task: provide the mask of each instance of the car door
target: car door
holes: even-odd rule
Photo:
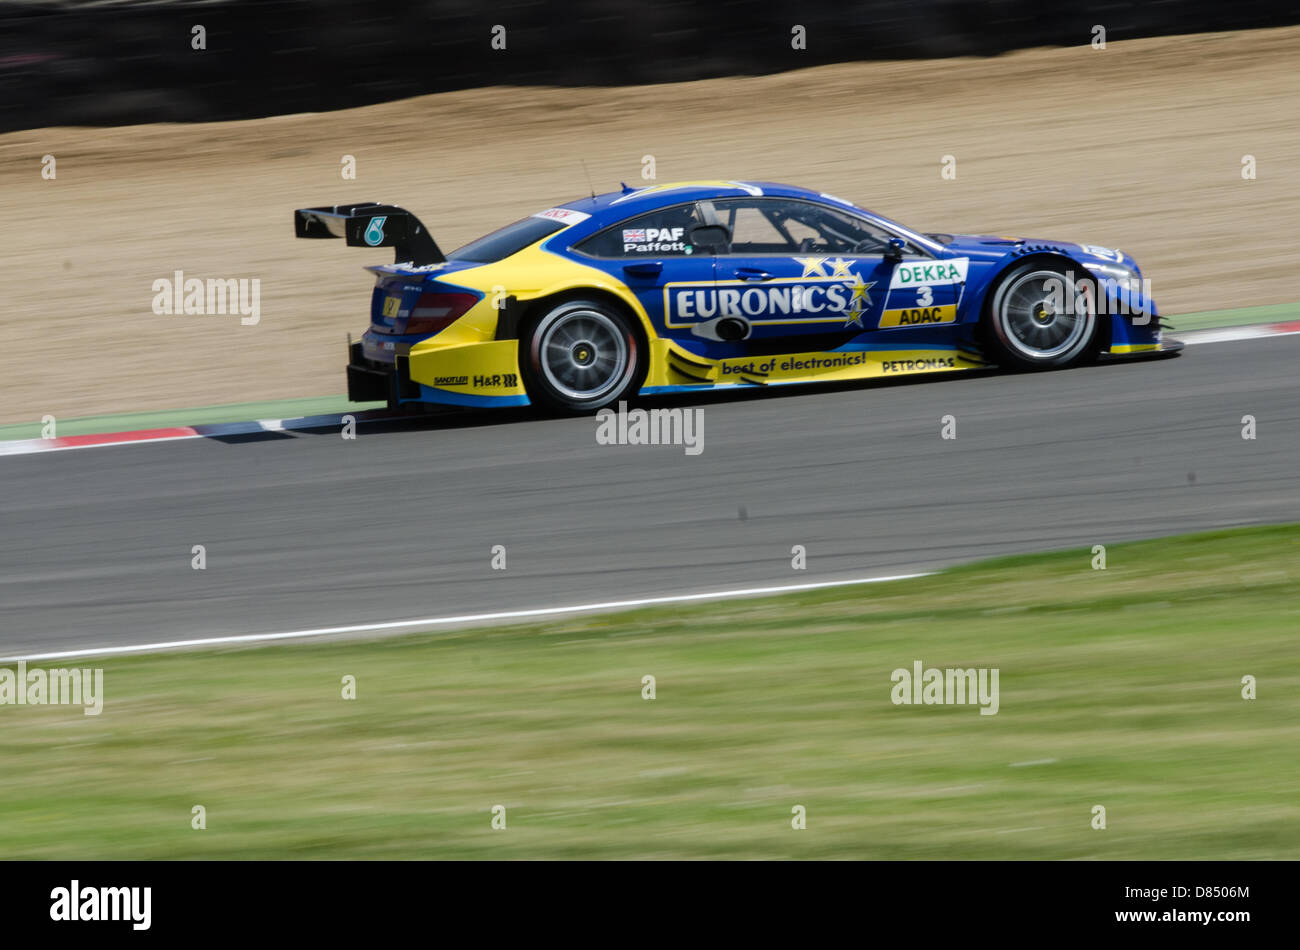
[[[882,244],[867,245],[853,238],[859,231],[846,229],[847,216],[811,202],[791,198],[747,196],[712,200],[708,209],[730,233],[730,246],[717,258],[716,275],[718,306],[749,322],[751,352],[805,352],[829,349],[875,326],[889,278]]]
[[[676,318],[673,307],[677,296],[695,291],[711,291],[714,284],[713,248],[694,245],[691,240],[692,231],[703,222],[703,210],[693,201],[657,209],[625,220],[601,231],[577,245],[574,250],[592,259],[592,263],[624,283],[637,297],[659,336],[681,340],[700,339],[691,332],[697,322]]]
[[[718,306],[750,322],[751,353],[826,351],[873,330],[912,325],[930,318],[955,320],[954,288],[911,266],[938,263],[879,225],[851,212],[805,199],[751,196],[713,200],[703,209],[731,232],[730,246],[718,257],[715,271]]]

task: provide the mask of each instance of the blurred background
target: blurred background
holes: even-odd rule
[[[378,3],[361,0],[9,0],[0,7],[0,131],[53,125],[222,120],[349,107],[443,91],[491,85],[635,85],[765,73],[829,63],[876,59],[988,56],[1026,47],[1075,45],[1101,23],[1111,40],[1300,23],[1300,7],[1275,0],[1153,0],[1139,4],[1118,0],[1023,2],[1019,0],[873,0],[856,3],[798,0],[695,2],[691,0],[573,0],[561,4],[526,0],[419,0]],[[490,56],[488,33],[495,24],[506,26],[508,57]],[[206,50],[200,56],[184,41],[195,23],[206,28]],[[807,27],[807,49],[795,50],[790,41],[794,23]]]

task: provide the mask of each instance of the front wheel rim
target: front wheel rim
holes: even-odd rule
[[[998,290],[994,306],[999,336],[1008,347],[1023,357],[1038,362],[1056,361],[1074,354],[1087,342],[1096,318],[1090,297],[1059,272],[1052,270],[1037,270],[1018,275]]]
[[[536,350],[539,367],[548,385],[557,393],[570,400],[582,402],[598,400],[608,395],[618,387],[627,374],[630,363],[630,350],[626,336],[616,322],[606,314],[591,309],[577,309],[550,316],[539,329]]]

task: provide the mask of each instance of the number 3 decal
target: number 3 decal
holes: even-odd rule
[[[918,298],[917,305],[920,307],[930,307],[933,301],[933,296],[931,286],[925,285],[918,288]]]

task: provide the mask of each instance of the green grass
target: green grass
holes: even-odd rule
[[[105,668],[106,709],[95,719],[74,708],[0,706],[0,853],[9,858],[828,858],[1166,859],[1296,858],[1300,853],[1300,525],[1225,532],[1111,546],[1107,571],[1093,571],[1088,550],[992,561],[910,581],[426,636],[82,661]],[[928,667],[998,667],[1001,711],[982,717],[975,706],[894,706],[889,673],[918,659]],[[1258,699],[1243,700],[1239,681],[1248,673],[1258,678]],[[206,806],[208,830],[190,830],[191,806]],[[808,830],[791,830],[791,807],[806,806]],[[357,677],[358,699],[339,698],[344,674]],[[492,831],[490,808],[507,807],[507,830]],[[644,674],[657,677],[657,699],[640,698]],[[1091,808],[1106,807],[1107,829],[1090,828]]]
[[[1164,315],[1165,319],[1171,327],[1175,336],[1181,331],[1224,328],[1251,325],[1286,322],[1300,319],[1300,303],[1294,303],[1249,307],[1235,309]]]

